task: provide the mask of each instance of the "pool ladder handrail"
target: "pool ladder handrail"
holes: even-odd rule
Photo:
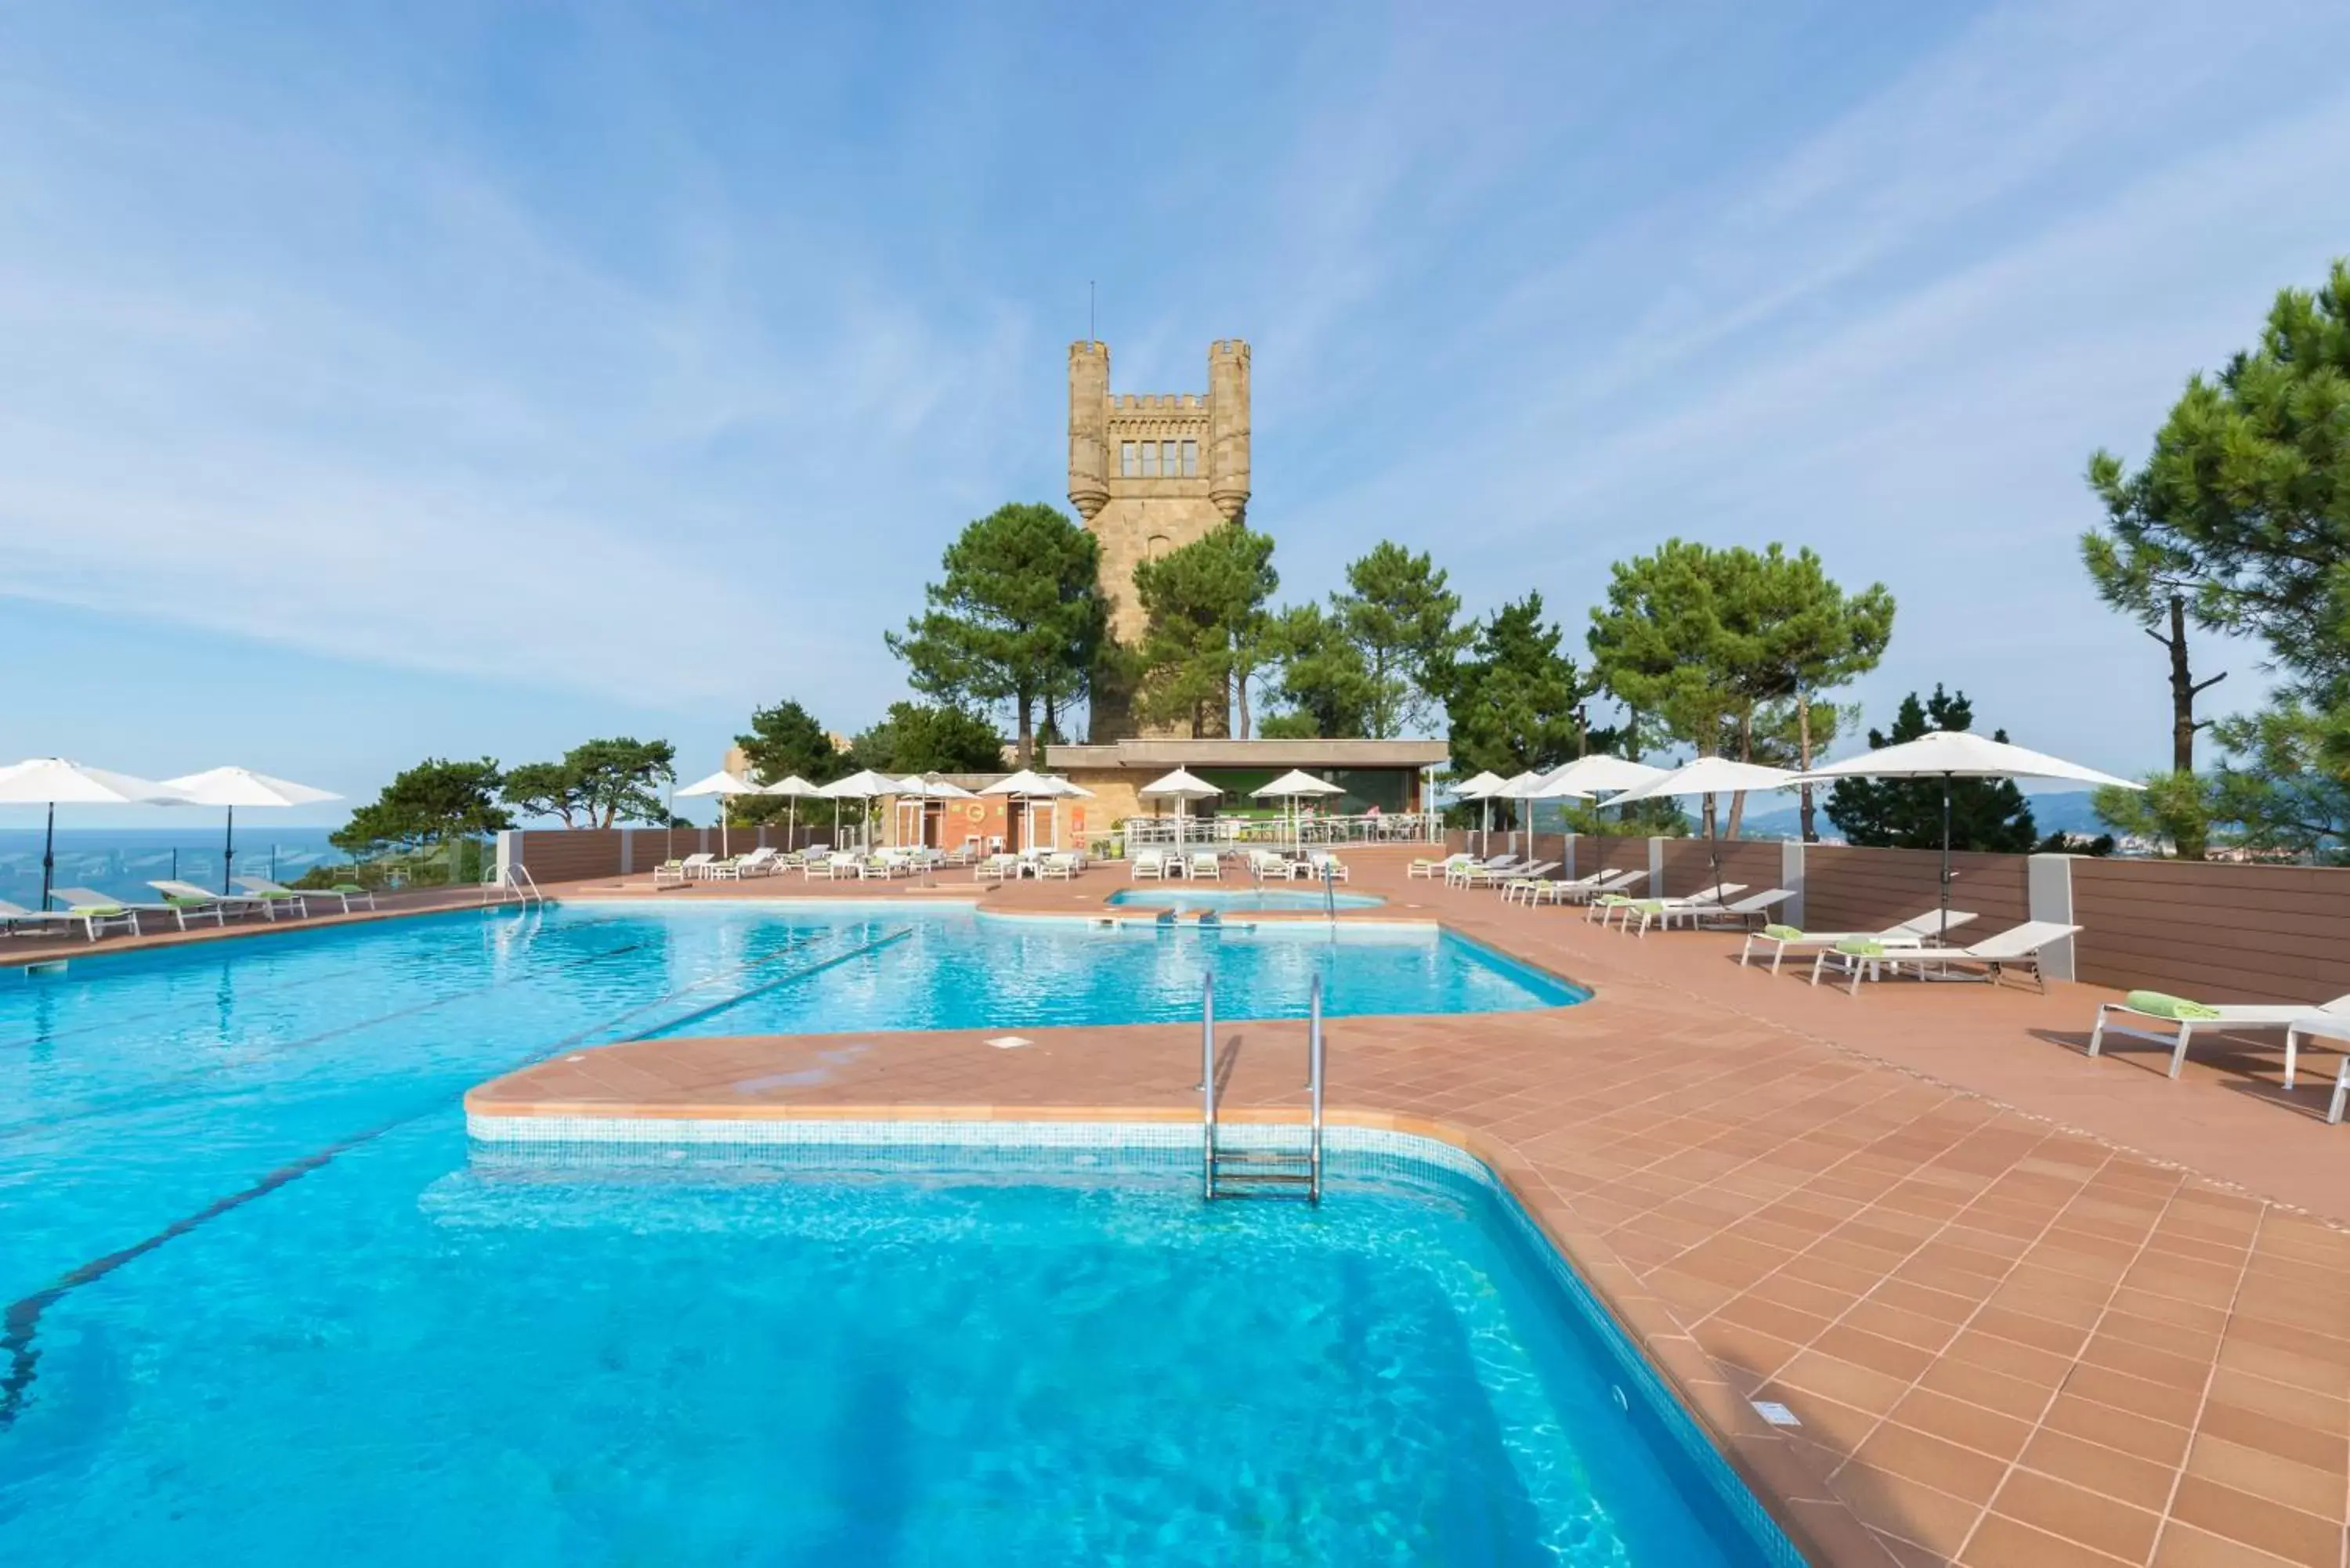
[[[491,880],[485,884],[484,903],[489,889],[494,888],[503,897],[509,894],[521,903],[543,905],[546,899],[525,867],[518,863],[510,863],[503,872],[494,871]]]
[[[1272,1189],[1304,1187],[1308,1200],[1318,1204],[1322,1192],[1326,1055],[1321,976],[1312,977],[1309,994],[1308,1079],[1309,1102],[1308,1147],[1304,1158],[1278,1149],[1220,1150],[1218,1139],[1213,979],[1209,975],[1203,983],[1201,1091],[1202,1096],[1204,1198],[1263,1195]],[[1273,1168],[1303,1166],[1304,1169]]]

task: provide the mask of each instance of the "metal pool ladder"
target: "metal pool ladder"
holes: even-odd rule
[[[496,891],[502,902],[510,896],[516,901],[527,904],[545,904],[544,896],[525,867],[512,863],[502,875],[493,868],[490,880],[485,884],[484,901],[487,903],[489,892]]]
[[[1209,976],[1203,988],[1202,1053],[1203,1168],[1205,1199],[1263,1196],[1303,1188],[1309,1201],[1318,1203],[1322,1191],[1325,1062],[1321,977],[1312,978],[1309,994],[1309,1054],[1307,1087],[1311,1097],[1306,1150],[1220,1148],[1218,1139],[1213,979]]]

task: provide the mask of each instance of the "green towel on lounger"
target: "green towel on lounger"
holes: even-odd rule
[[[1836,943],[1836,949],[1838,952],[1852,956],[1875,958],[1885,956],[1886,949],[1882,942],[1872,940],[1848,940]]]
[[[71,915],[81,917],[113,917],[121,915],[126,912],[122,905],[108,903],[73,906],[68,910]]]
[[[2209,1005],[2153,991],[2132,991],[2125,998],[2125,1006],[2138,1012],[2177,1020],[2209,1020],[2221,1017],[2219,1010]]]
[[[275,888],[256,890],[247,896],[270,900],[297,898],[301,897],[299,893],[290,889]]]
[[[1766,924],[1762,934],[1768,938],[1783,941],[1801,940],[1804,934],[1800,928],[1782,924]]]
[[[1600,906],[1612,907],[1633,902],[1627,896],[1617,893],[1606,893],[1598,896],[1596,901]]]
[[[328,891],[341,895],[357,895],[366,893],[368,889],[362,885],[352,883],[338,883],[331,886]]]
[[[1635,910],[1646,914],[1661,914],[1664,910],[1665,906],[1662,900],[1653,899],[1635,901],[1632,906]]]
[[[207,907],[214,901],[211,898],[187,895],[168,895],[165,901],[168,905],[180,908],[195,908]]]

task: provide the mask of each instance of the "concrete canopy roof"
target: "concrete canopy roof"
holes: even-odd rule
[[[1241,741],[1226,739],[1136,739],[1104,744],[1057,744],[1048,747],[1050,766],[1061,770],[1146,769],[1157,774],[1178,768],[1209,767],[1287,769],[1415,769],[1444,762],[1450,753],[1447,742],[1438,740],[1298,739]]]

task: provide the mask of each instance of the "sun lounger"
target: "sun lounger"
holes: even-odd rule
[[[1471,877],[1501,874],[1516,875],[1523,863],[1522,857],[1513,852],[1493,857],[1487,860],[1448,863],[1444,878],[1449,886],[1468,886]]]
[[[107,909],[126,912],[133,917],[132,934],[139,934],[143,929],[137,918],[171,917],[178,929],[186,930],[190,920],[212,919],[215,924],[224,924],[224,911],[216,898],[170,898],[161,902],[141,902],[121,899],[99,890],[78,887],[59,887],[52,888],[52,897],[71,911]]]
[[[1523,878],[1504,885],[1505,900],[1514,893],[1531,906],[1546,901],[1563,903],[1586,897],[1600,884],[1619,874],[1616,868],[1609,867],[1582,877],[1552,879]]]
[[[1348,868],[1336,855],[1326,852],[1310,852],[1305,861],[1307,879],[1318,880],[1326,879],[1338,882],[1348,881]]]
[[[1848,941],[1872,941],[1890,945],[1918,945],[1936,939],[1941,929],[1976,919],[1973,912],[1930,910],[1880,930],[1869,932],[1810,932],[1787,925],[1768,925],[1750,934],[1739,958],[1742,968],[1759,946],[1769,949],[1772,956],[1771,973],[1778,973],[1783,958],[1791,950],[1823,950]]]
[[[230,915],[248,914],[258,910],[274,921],[277,917],[277,910],[283,907],[297,916],[307,911],[298,893],[286,899],[256,894],[219,894],[183,880],[158,879],[150,881],[149,885],[163,894],[167,899],[215,904]]]
[[[1001,881],[1019,876],[1019,860],[1016,856],[997,852],[974,864],[972,870],[974,881]]]
[[[1813,983],[1816,985],[1821,972],[1832,962],[1849,978],[1851,993],[1856,994],[1861,978],[1882,979],[1885,973],[1913,967],[1922,975],[1930,969],[1942,977],[1950,977],[1952,965],[1981,966],[1983,981],[1997,984],[2008,968],[2030,968],[2041,991],[2046,990],[2040,957],[2043,948],[2078,932],[2081,926],[2046,921],[2028,921],[1969,946],[1897,946],[1873,941],[1847,942],[1822,953],[1814,961]]]
[[[2201,1004],[2143,991],[2131,992],[2123,1002],[2100,1003],[2086,1054],[2098,1056],[2108,1033],[2140,1039],[2173,1048],[2168,1076],[2178,1077],[2195,1033],[2282,1028],[2288,1032],[2283,1087],[2293,1088],[2300,1024],[2324,1025],[2334,1021],[2350,1028],[2350,993],[2323,1003]],[[2111,1022],[2115,1018],[2143,1020],[2152,1025],[2172,1024],[2174,1034]]]
[[[1652,918],[1665,929],[1670,929],[1676,922],[1693,928],[1744,929],[1768,912],[1795,897],[1792,889],[1771,888],[1721,904],[1701,904],[1669,905],[1656,916],[1641,915],[1641,935]]]
[[[653,884],[656,889],[667,887],[682,887],[688,879],[682,859],[671,858],[661,862],[655,867],[653,873]]]
[[[1630,889],[1648,882],[1652,873],[1645,869],[1629,869],[1609,874],[1595,884],[1571,886],[1559,895],[1561,900],[1584,903],[1586,908],[1586,921],[1597,919],[1602,908],[1613,901],[1631,897]]]
[[[1724,883],[1684,898],[1638,899],[1623,897],[1595,901],[1598,921],[1605,927],[1621,914],[1621,928],[1628,930],[1635,917],[1641,919],[1643,935],[1648,920],[1671,911],[1691,909],[1719,910],[1727,898],[1744,892],[1747,885]]]
[[[1491,864],[1470,867],[1455,874],[1454,885],[1464,888],[1505,887],[1515,881],[1538,880],[1558,867],[1559,862],[1513,863],[1506,867]]]
[[[1441,858],[1416,858],[1409,863],[1407,870],[1408,879],[1427,879],[1448,878],[1452,867],[1473,863],[1474,856],[1464,852],[1448,856]]]
[[[1074,853],[1056,853],[1044,857],[1036,870],[1039,879],[1073,879],[1082,868],[1081,857]]]
[[[81,927],[87,940],[93,943],[110,928],[139,934],[136,914],[125,907],[109,902],[87,904],[79,908],[47,911],[34,910],[0,899],[0,923],[12,930],[21,924],[39,929]]]
[[[375,908],[374,896],[370,890],[357,883],[341,883],[324,889],[315,888],[296,889],[265,878],[247,877],[238,877],[234,879],[239,887],[259,898],[283,894],[296,894],[307,899],[325,901],[331,899],[339,901],[344,913],[349,913],[354,900],[360,900],[370,909]]]
[[[1198,852],[1191,857],[1189,875],[1192,880],[1222,880],[1221,861],[1218,856],[1211,852]]]
[[[1138,849],[1130,861],[1130,880],[1165,879],[1167,858],[1165,852],[1155,849]]]

